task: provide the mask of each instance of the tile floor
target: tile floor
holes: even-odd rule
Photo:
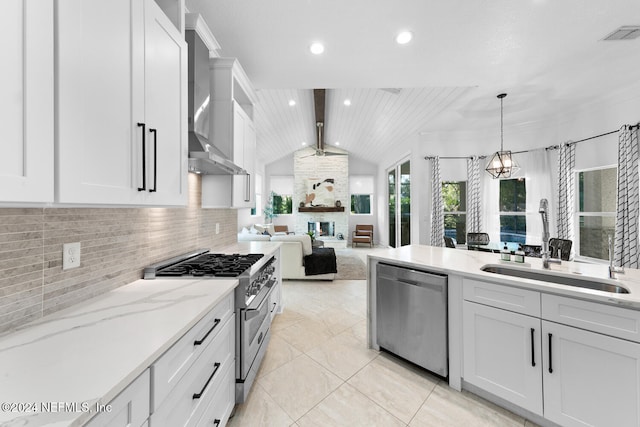
[[[339,426],[488,426],[509,426],[532,427],[533,423],[466,392],[460,393],[448,387],[445,381],[388,354],[368,349],[366,343],[366,280],[345,280],[329,282],[299,281],[284,281],[283,286],[284,312],[276,317],[272,325],[272,337],[264,360],[247,402],[237,407],[235,415],[230,421],[229,426],[295,426],[299,427],[316,426],[328,427]],[[365,260],[369,250],[356,248],[352,250]]]

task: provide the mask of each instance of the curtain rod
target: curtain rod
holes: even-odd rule
[[[571,141],[564,144],[568,145],[573,145],[582,142],[605,136],[615,133],[619,132],[620,129],[608,132],[576,141]],[[475,156],[443,156],[439,159],[470,159]],[[537,149],[527,150],[512,152],[512,154],[520,154],[542,149],[541,147]],[[561,145],[551,145],[553,146],[544,147],[545,150],[552,150],[559,149]],[[630,130],[631,130],[640,128],[640,122],[635,125],[628,126]],[[438,156],[425,156],[424,159],[427,160],[431,160]],[[488,156],[478,156],[479,159],[483,159]]]

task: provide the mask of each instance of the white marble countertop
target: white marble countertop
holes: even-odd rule
[[[214,250],[211,252],[220,252],[230,254],[239,253],[237,254],[261,253],[265,256],[258,262],[252,265],[250,272],[250,274],[253,274],[261,268],[280,247],[281,243],[277,242],[263,241],[242,241],[218,250]]]
[[[484,272],[480,268],[487,264],[501,264],[499,258],[500,254],[459,249],[437,247],[422,245],[410,245],[399,248],[378,251],[367,256],[369,260],[386,261],[409,267],[427,268],[433,271],[456,275],[515,286],[604,303],[617,305],[640,310],[640,270],[632,269],[625,269],[625,275],[619,275],[615,281],[608,278],[608,265],[565,261],[560,264],[551,264],[550,270],[543,270],[541,259],[529,257],[525,258],[527,266],[513,262],[507,262],[501,263],[518,268],[528,268],[535,270],[585,278],[595,278],[605,282],[621,285],[629,290],[630,294],[621,294],[605,292],[571,286],[563,285]]]
[[[0,402],[27,403],[56,402],[72,403],[107,404],[148,367],[223,298],[237,286],[237,279],[158,279],[154,280],[140,280],[31,323],[14,332],[0,337]],[[0,425],[5,426],[78,426],[89,420],[94,414],[80,412],[30,413],[0,411]]]

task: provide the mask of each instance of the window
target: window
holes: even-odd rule
[[[251,216],[262,216],[262,177],[260,174],[256,174],[255,181],[255,206],[251,208]]]
[[[372,213],[371,204],[374,186],[374,176],[351,176],[349,179],[349,187],[351,195],[351,214],[357,215],[370,214]]]
[[[270,187],[273,199],[273,213],[277,215],[292,214],[293,212],[293,196],[292,198],[294,183],[293,176],[270,176]]]
[[[371,214],[371,194],[351,194],[351,214]]]
[[[526,240],[526,189],[524,178],[500,180],[499,206],[500,214],[500,240],[503,242],[512,242],[525,244]]]
[[[577,231],[577,255],[597,259],[608,259],[608,235],[614,236],[615,232],[615,221],[617,186],[617,167],[611,167],[593,170],[577,172],[578,190],[577,194],[578,200],[578,221],[576,221]]]
[[[442,182],[442,190],[444,217],[444,230],[445,236],[450,237],[455,239],[458,244],[466,244],[466,181],[458,182]]]
[[[293,214],[292,207],[293,203],[292,202],[292,195],[280,195],[273,192],[273,208],[274,214],[278,215],[287,214]]]

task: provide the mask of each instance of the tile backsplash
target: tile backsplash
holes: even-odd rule
[[[198,248],[222,248],[236,242],[237,224],[237,211],[232,209],[200,209],[201,181],[199,176],[189,174],[189,202],[187,208],[0,208],[0,333],[12,330],[26,323],[131,282],[141,278],[143,268],[147,265]],[[62,271],[62,244],[81,242],[81,267]],[[220,223],[220,234],[215,234],[215,224]]]

